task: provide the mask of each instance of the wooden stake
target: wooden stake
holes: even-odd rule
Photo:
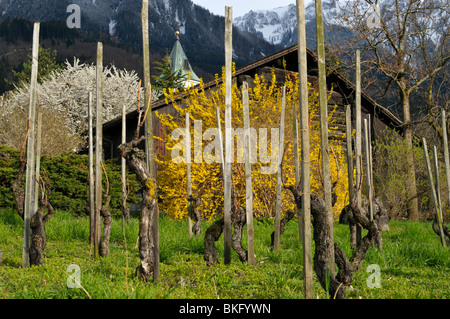
[[[435,145],[433,147],[433,161],[435,177],[436,181],[435,180],[436,194],[437,198],[440,210],[441,210],[440,213],[442,214],[441,198],[440,191],[440,184],[439,173],[438,158],[437,149]]]
[[[190,124],[190,120],[189,113],[186,113],[185,126],[185,137],[186,145],[185,150],[186,154],[187,174],[187,197],[189,198],[190,195],[192,195],[191,173],[191,145]],[[193,223],[188,213],[189,228],[188,233],[190,238],[193,235],[192,230]],[[189,210],[189,206],[193,205],[190,201],[188,204],[188,212]]]
[[[440,192],[440,183],[439,174],[438,157],[437,150],[436,146],[433,146],[433,150],[434,168],[436,182],[435,185],[435,189],[438,206],[439,210],[438,211],[439,215],[436,217],[438,217],[438,221],[441,238],[441,240],[443,244],[443,246],[446,246],[445,235],[444,237],[443,228],[443,223],[442,204]]]
[[[351,109],[351,105],[347,105],[346,110],[346,132],[347,154],[348,180],[349,202],[351,204],[356,196],[355,192],[354,175],[353,151],[352,144],[352,128]],[[351,247],[353,250],[356,249],[357,244],[356,231],[356,225],[349,223],[350,237]]]
[[[444,109],[442,109],[442,123],[444,154],[444,159],[445,163],[446,175],[448,194],[448,198],[449,204],[450,206],[450,166],[449,149],[447,131],[446,117],[446,113]]]
[[[280,119],[280,140],[278,152],[278,162],[277,177],[276,210],[275,223],[274,244],[274,248],[275,252],[279,252],[280,233],[281,211],[281,205],[282,183],[282,166],[284,143],[285,104],[286,87],[283,85],[282,92],[281,112]]]
[[[310,184],[310,170],[309,137],[309,121],[308,98],[307,71],[307,65],[306,42],[304,0],[297,0],[297,15],[298,37],[298,59],[300,103],[300,119],[301,147],[302,151],[301,156],[302,210],[303,220],[303,262],[304,290],[305,298],[309,299],[313,298],[312,271],[311,230]]]
[[[326,211],[328,215],[328,224],[330,228],[330,232],[331,236],[329,244],[329,248],[331,252],[330,269],[330,273],[333,278],[335,273],[334,266],[334,249],[333,226],[334,221],[332,207],[332,196],[331,175],[328,140],[328,110],[326,74],[324,34],[323,25],[322,0],[315,0],[316,20],[316,25],[318,60],[318,75],[319,97],[320,120],[321,142],[323,185],[324,198]]]
[[[295,187],[298,188],[300,183],[300,166],[299,162],[300,160],[298,140],[299,140],[298,122],[296,106],[294,102],[292,107],[293,117],[293,133],[294,155],[294,165],[295,183]],[[298,209],[296,204],[294,208],[296,216],[298,216],[299,226],[299,234],[300,240],[303,244],[303,226],[304,224],[303,219],[303,215]]]
[[[425,137],[422,139],[424,152],[426,162],[428,175],[431,189],[432,197],[435,209],[435,215],[438,221],[440,234],[441,243],[445,248],[446,244],[445,239],[442,227],[442,221],[440,217],[441,216],[440,212],[440,208],[434,181],[432,170],[428,154],[427,146]]]
[[[39,197],[39,190],[40,168],[41,151],[42,125],[42,113],[39,113],[38,116],[37,134],[36,149],[36,166],[35,170],[34,197],[34,208],[32,212],[32,216],[36,213],[38,209]]]
[[[28,267],[29,263],[29,252],[31,231],[30,226],[30,221],[32,213],[34,196],[33,195],[33,187],[34,185],[33,180],[35,149],[35,136],[34,138],[35,126],[36,100],[36,93],[39,52],[39,38],[40,22],[34,23],[32,53],[32,66],[30,86],[29,118],[28,122],[30,126],[27,145],[27,157],[25,191],[24,216],[24,230],[23,243],[22,266],[24,268]]]
[[[371,171],[371,165],[369,141],[369,134],[368,130],[367,119],[364,119],[364,130],[365,138],[364,140],[365,144],[366,166],[366,178],[368,193],[369,211],[370,221],[373,221],[373,201],[372,192]]]
[[[144,105],[150,102],[151,98],[150,56],[149,49],[149,31],[148,8],[148,0],[142,0],[142,10],[141,14],[142,24],[143,52],[143,65],[144,87],[145,96]],[[147,169],[149,170],[151,177],[155,179],[154,182],[156,181],[156,177],[154,155],[153,130],[152,112],[151,108],[150,108],[146,118],[145,127],[145,131],[147,135],[146,151],[147,161]]]
[[[94,156],[93,133],[93,117],[92,96],[92,92],[88,92],[88,128],[89,158],[89,209],[90,217],[89,215],[90,221],[90,243],[92,249],[95,243],[94,237],[95,239],[95,193],[94,170]]]
[[[101,235],[101,218],[100,213],[102,206],[102,173],[101,162],[103,158],[103,149],[102,145],[103,133],[102,107],[103,79],[103,46],[101,42],[98,42],[97,47],[96,77],[96,144],[95,151],[96,149],[95,162],[95,235],[94,242],[95,256],[99,258],[99,246]]]
[[[126,178],[126,159],[123,157],[121,157],[121,168],[122,190],[122,214],[123,220],[129,220],[130,216],[129,207],[128,209],[126,201],[128,194],[127,195]],[[127,119],[126,110],[126,105],[122,103],[122,129],[121,144],[125,144],[126,142],[126,117]]]
[[[243,108],[244,134],[244,148],[245,170],[245,178],[246,200],[246,210],[247,232],[247,244],[248,256],[247,260],[250,265],[255,264],[254,243],[253,211],[252,185],[251,168],[251,147],[250,149],[251,138],[250,123],[249,108],[248,85],[245,81],[242,88]]]
[[[224,164],[225,166],[223,147],[223,138],[221,129],[220,112],[220,108],[218,107],[216,107],[216,118],[218,131],[219,145],[220,149],[219,149],[221,161],[222,170],[222,174],[224,174]]]
[[[231,133],[232,109],[232,46],[232,7],[225,6],[225,11],[225,154],[224,177],[224,257],[224,263],[228,265],[231,261],[231,183],[232,177],[231,164],[234,157],[231,151],[233,142]]]
[[[362,201],[362,195],[360,187],[361,183],[362,175],[362,169],[361,165],[362,161],[362,148],[361,109],[361,84],[360,61],[360,52],[358,49],[356,52],[356,81],[355,104],[355,113],[356,117],[355,121],[356,131],[355,151],[356,159],[356,187],[357,205],[358,209],[361,209]],[[356,225],[356,237],[357,245],[359,245],[361,238],[361,229],[360,225]]]
[[[354,167],[353,162],[352,139],[352,134],[351,111],[351,106],[347,104],[346,109],[346,134],[347,152],[347,156],[348,178],[348,183],[349,199],[349,203],[352,203],[355,194],[354,193],[354,178],[353,173]]]
[[[372,145],[372,136],[371,132],[372,124],[371,116],[372,115],[368,114],[368,133],[369,149],[370,169],[370,180],[372,196],[372,206],[375,196],[375,192],[373,174],[373,164]]]
[[[143,0],[142,3],[141,19],[142,25],[143,51],[143,68],[144,78],[145,100],[145,105],[151,105],[150,60],[149,43],[148,0]],[[150,178],[153,182],[155,189],[157,189],[156,168],[153,132],[153,118],[152,111],[150,106],[146,119],[145,126],[145,130],[147,137],[146,147],[147,169],[149,170]],[[153,221],[152,227],[154,239],[154,244],[153,248],[154,252],[154,261],[153,278],[156,282],[159,278],[160,272],[159,239],[159,222],[158,218],[159,214],[159,210],[157,200],[151,217]],[[156,191],[154,196],[157,196]]]

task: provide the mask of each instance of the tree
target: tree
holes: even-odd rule
[[[73,63],[65,62],[65,67],[60,70],[54,70],[37,85],[37,112],[44,112],[43,123],[43,145],[42,150],[43,154],[54,155],[80,150],[85,143],[87,127],[88,92],[95,90],[96,77],[95,64],[81,64],[78,58],[74,58]],[[104,68],[103,73],[104,82],[103,117],[103,122],[107,122],[120,116],[124,103],[128,112],[136,108],[138,98],[136,94],[139,84],[139,79],[136,72],[118,69],[112,65]],[[22,116],[28,111],[29,91],[29,86],[21,86],[7,94],[4,99],[0,99],[0,127],[2,127],[2,133],[0,137],[0,144],[20,149],[25,136],[27,124],[26,120],[27,116]],[[156,98],[153,91],[152,99]]]
[[[180,70],[173,72],[172,70],[170,57],[167,51],[166,55],[159,61],[154,62],[155,68],[160,74],[159,76],[151,76],[155,81],[153,85],[153,89],[157,91],[160,98],[164,96],[164,90],[173,89],[171,90],[180,91],[184,89],[184,83],[187,79],[187,76],[182,74],[182,71]]]
[[[161,190],[161,210],[167,212],[172,219],[184,219],[188,211],[188,199],[186,189],[186,165],[181,156],[174,160],[172,154],[179,154],[181,145],[185,142],[180,139],[185,126],[184,119],[187,111],[194,122],[190,127],[194,143],[191,159],[192,196],[202,199],[203,204],[199,208],[203,220],[210,221],[221,216],[223,208],[223,195],[222,172],[218,150],[218,139],[217,135],[216,108],[218,106],[222,115],[220,127],[224,128],[224,100],[225,88],[223,83],[219,84],[217,76],[218,89],[205,90],[202,82],[198,87],[188,89],[189,95],[179,106],[176,101],[176,95],[172,92],[166,94],[166,99],[172,103],[180,117],[174,117],[156,112],[161,122],[165,135],[163,139],[170,154],[158,158],[158,186]],[[254,87],[249,89],[250,128],[255,129],[257,143],[252,142],[256,150],[251,153],[259,157],[252,165],[252,180],[254,212],[255,217],[275,217],[275,212],[277,176],[276,169],[271,170],[271,163],[277,166],[277,152],[274,148],[275,132],[279,127],[279,117],[281,104],[282,88],[277,86],[274,72],[271,79],[265,80],[263,76],[255,76]],[[241,91],[234,82],[232,92],[232,126],[238,136],[232,168],[234,188],[236,192],[236,205],[245,207],[245,186],[243,151],[239,146],[240,140],[238,130],[243,127],[242,100]],[[323,196],[321,179],[319,122],[313,118],[318,112],[318,94],[310,88],[310,98],[309,103],[311,123],[310,147],[311,161],[311,190],[319,196]],[[345,204],[348,197],[345,157],[338,142],[330,140],[332,182],[334,183],[337,202],[333,208],[335,220]],[[292,127],[287,125],[285,131],[285,139],[283,161],[283,185],[294,185],[294,160]],[[286,109],[292,109],[292,104],[299,101],[298,76],[286,76]],[[292,194],[284,189],[282,193],[282,212],[287,213],[294,209]],[[199,149],[195,147],[195,136],[200,136],[203,148]],[[286,112],[285,123],[292,123],[292,112]],[[333,129],[332,111],[329,115],[329,129]],[[176,140],[172,134],[180,135]],[[265,142],[267,146],[267,151],[264,146]]]
[[[366,72],[362,78],[370,92],[380,91],[383,97],[395,90],[398,103],[402,112],[404,138],[408,146],[408,150],[405,154],[409,167],[408,177],[404,184],[407,190],[409,200],[408,207],[408,215],[411,220],[418,220],[419,216],[414,161],[412,149],[413,145],[413,123],[411,107],[411,97],[420,87],[440,73],[446,66],[450,57],[448,37],[448,23],[449,15],[448,8],[443,1],[435,0],[365,0],[347,2],[342,9],[342,13],[338,18],[342,25],[353,32],[353,37],[345,41],[345,45],[339,44],[339,48],[344,48],[341,54],[354,54],[356,47],[360,49]]]
[[[46,49],[39,46],[39,57],[38,78],[38,83],[43,83],[49,76],[53,71],[60,71],[65,67],[61,64],[56,61],[57,51],[50,48]],[[11,87],[22,87],[28,84],[31,78],[32,56],[28,54],[28,60],[21,65],[20,70],[11,70],[16,81],[11,82],[5,79],[6,84]]]

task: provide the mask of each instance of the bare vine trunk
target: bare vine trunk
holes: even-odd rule
[[[335,242],[335,262],[339,269],[336,279],[344,285],[349,285],[352,281],[355,272],[359,267],[365,256],[367,251],[373,244],[375,240],[381,240],[380,230],[378,226],[378,220],[374,219],[370,222],[366,212],[357,208],[356,199],[346,207],[348,213],[349,219],[360,225],[369,231],[367,234],[362,240],[353,252],[352,256],[349,260],[341,247]]]
[[[204,240],[205,251],[204,254],[204,259],[208,265],[206,266],[211,266],[215,264],[219,260],[219,256],[217,250],[215,246],[215,242],[219,239],[223,232],[224,226],[224,219],[222,218],[215,222],[206,230]]]
[[[195,221],[194,225],[192,227],[192,232],[197,236],[201,234],[201,227],[200,229],[201,221],[201,216],[197,208],[197,207],[201,205],[202,202],[200,198],[193,197],[191,194],[188,199],[189,203],[188,214],[190,218],[194,221]]]
[[[139,182],[140,182],[143,192],[142,208],[140,213],[139,236],[139,255],[141,263],[136,270],[139,277],[146,281],[148,281],[154,270],[154,232],[152,226],[157,215],[157,210],[155,209],[156,201],[156,189],[155,184],[151,178],[147,169],[145,152],[136,147],[145,137],[140,138],[136,138],[130,142],[119,146],[119,150],[121,151],[121,156],[125,158],[131,169],[136,175]]]
[[[280,236],[284,233],[285,229],[287,223],[293,219],[296,215],[297,214],[293,211],[287,211],[284,218],[280,221]],[[332,188],[332,206],[334,206],[337,201],[336,187],[337,183],[338,182],[334,182]],[[274,245],[274,240],[275,232],[272,232],[271,237],[271,246],[273,249]]]
[[[231,240],[231,246],[239,256],[240,262],[246,262],[248,258],[248,254],[246,250],[242,247],[242,235],[244,226],[246,223],[246,211],[243,207],[239,207],[235,205],[233,205],[232,213],[231,218],[232,224],[234,227],[234,229]]]
[[[438,224],[437,217],[433,220],[432,227],[433,231],[440,237],[440,232]],[[450,243],[450,230],[443,224],[442,226],[444,235],[447,237],[446,240],[449,245]]]
[[[377,224],[377,226],[380,231],[376,236],[375,240],[379,248],[382,249],[382,242],[381,231],[389,231],[389,226],[388,224],[389,220],[387,212],[380,198],[375,198],[373,201],[374,208],[373,209],[373,219]],[[352,250],[355,250],[357,247],[356,232],[356,226],[359,224],[354,216],[352,205],[348,205],[343,208],[340,215],[339,222],[341,224],[348,224],[350,231],[350,242]],[[369,219],[368,204],[367,199],[363,199],[361,211]]]
[[[368,249],[379,235],[380,230],[378,229],[377,220],[370,221],[365,212],[357,208],[356,197],[351,204],[346,207],[348,218],[359,224],[364,228],[368,230],[368,234],[360,242],[349,261],[345,253],[336,242],[334,245],[334,256],[335,262],[339,269],[338,275],[334,276],[330,271],[330,267],[335,267],[331,263],[333,251],[330,247],[333,235],[330,228],[325,206],[325,202],[321,199],[314,195],[310,195],[311,211],[314,235],[313,236],[315,244],[314,263],[314,269],[321,285],[324,290],[328,290],[330,298],[344,299],[346,294],[344,286],[349,285],[352,281],[354,273],[358,268],[365,256]],[[297,189],[292,186],[286,187],[293,193],[295,202],[300,210],[302,206],[302,197]]]
[[[231,245],[238,255],[241,262],[245,262],[248,258],[248,254],[242,245],[242,236],[243,228],[246,223],[246,212],[244,208],[236,205],[234,188],[232,191],[232,202],[231,219],[232,226],[234,226],[234,231],[231,240]],[[204,241],[205,250],[204,255],[204,259],[209,267],[219,260],[218,253],[214,243],[220,238],[224,230],[224,218],[221,219],[213,223],[207,230],[205,234]]]
[[[340,283],[331,272],[331,268],[335,265],[330,265],[333,258],[333,250],[331,246],[333,242],[333,236],[329,221],[328,215],[326,212],[325,201],[312,194],[310,196],[310,203],[313,228],[313,237],[315,244],[315,250],[313,259],[314,263],[314,269],[321,285],[324,290],[327,290],[332,298],[335,296],[339,299],[345,298],[345,290],[340,288]],[[291,191],[294,197],[294,201],[300,211],[302,207],[302,197],[297,189],[293,186],[286,187]]]
[[[111,226],[112,220],[111,213],[109,209],[111,199],[111,195],[106,195],[106,201],[102,208],[100,212],[103,218],[104,227],[103,228],[103,234],[100,240],[99,245],[99,256],[104,257],[108,255],[110,250],[109,248],[109,244],[111,231]]]
[[[47,195],[40,199],[40,207],[36,213],[32,217],[30,221],[31,233],[31,238],[29,254],[30,261],[30,265],[42,265],[41,259],[42,259],[43,252],[46,246],[46,237],[45,226],[48,221],[52,216],[54,212],[54,208],[47,199]],[[44,215],[45,209],[49,210],[45,216]]]
[[[30,220],[31,235],[30,236],[29,259],[30,265],[42,265],[42,257],[46,244],[45,225],[52,216],[54,212],[54,208],[48,200],[48,194],[45,194],[39,198],[39,208],[32,216]],[[16,209],[19,215],[23,220],[24,216],[24,211],[25,191],[22,186],[27,159],[20,157],[20,163],[18,173],[15,180],[12,183],[12,188]],[[47,215],[43,214],[47,208]],[[46,187],[49,193],[49,184]]]

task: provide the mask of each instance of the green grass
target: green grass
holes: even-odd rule
[[[16,213],[4,209],[0,213],[0,249],[4,255],[0,271],[0,298],[132,298],[217,298],[246,299],[261,298],[265,299],[280,298],[290,299],[303,298],[302,285],[302,256],[301,245],[298,240],[298,225],[296,221],[291,221],[281,239],[279,254],[271,252],[269,245],[273,225],[271,221],[255,221],[255,251],[259,262],[252,266],[240,262],[237,255],[233,251],[231,265],[223,265],[223,236],[216,244],[220,257],[220,263],[208,268],[203,259],[203,235],[209,224],[203,223],[201,237],[188,238],[187,221],[172,221],[161,215],[160,222],[161,277],[159,282],[144,283],[136,277],[135,270],[139,263],[137,243],[139,221],[135,216],[126,225],[126,250],[120,218],[114,219],[111,237],[110,254],[107,258],[94,259],[90,254],[88,239],[88,218],[77,218],[65,213],[57,212],[47,225],[47,246],[44,252],[43,266],[21,269],[23,223]],[[347,298],[450,298],[450,248],[442,248],[438,236],[434,234],[429,223],[416,223],[391,221],[389,233],[383,233],[383,251],[371,248],[355,277],[351,288],[347,288]],[[335,239],[350,256],[349,232],[348,226],[335,224]],[[378,264],[381,270],[381,288],[368,288],[367,280],[371,274],[365,271],[370,264]],[[73,263],[80,267],[82,288],[68,288],[67,281],[72,273],[67,273],[67,267]],[[314,295],[318,298],[327,298],[314,273]]]

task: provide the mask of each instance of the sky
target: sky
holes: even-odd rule
[[[295,4],[297,0],[230,0],[192,0],[194,3],[206,8],[213,13],[218,15],[225,16],[225,6],[233,6],[233,17],[237,17],[243,15],[251,10],[255,11],[260,10],[274,9],[274,8],[286,6],[290,4]],[[313,0],[305,0],[305,4],[309,3],[309,2]]]

